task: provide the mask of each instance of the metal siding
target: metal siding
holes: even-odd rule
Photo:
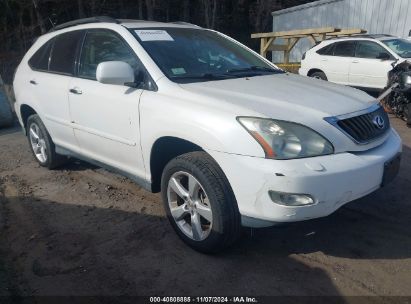
[[[342,0],[323,4],[314,2],[302,9],[285,12],[273,16],[273,31],[277,31],[331,26],[343,28],[362,28],[367,30],[372,34],[383,33],[398,36],[407,36],[411,28],[411,0]],[[302,54],[312,46],[307,39],[301,39],[297,44],[293,50],[290,57],[290,61],[295,62],[300,61]],[[274,51],[273,58],[274,62],[281,62],[283,59],[283,53]],[[277,39],[276,43],[282,42]]]
[[[410,18],[411,10],[411,1],[407,1],[406,16],[409,16],[407,17],[405,22],[403,31],[404,31],[403,37],[404,36],[408,36],[410,34],[411,26],[411,16]]]

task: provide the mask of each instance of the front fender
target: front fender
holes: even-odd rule
[[[235,110],[228,111],[208,105],[205,101],[194,100],[190,98],[184,98],[178,99],[172,96],[162,94],[159,92],[151,92],[147,91],[142,94],[140,102],[140,127],[142,151],[146,168],[149,168],[151,148],[158,139],[165,136],[180,138],[190,142],[200,147],[205,150],[209,150],[233,154],[253,156],[256,157],[264,157],[264,152],[262,148],[238,122],[236,119]],[[239,112],[243,115],[249,114]]]

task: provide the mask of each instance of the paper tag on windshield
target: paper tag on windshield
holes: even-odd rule
[[[142,41],[174,41],[174,39],[164,30],[135,30],[135,32],[139,37]]]

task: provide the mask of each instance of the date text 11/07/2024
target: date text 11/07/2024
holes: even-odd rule
[[[254,297],[234,296],[236,297],[150,297],[150,303],[259,303],[258,299]]]

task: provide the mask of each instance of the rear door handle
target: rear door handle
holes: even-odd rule
[[[328,61],[328,59],[324,58],[322,59],[320,60],[322,61]]]
[[[74,94],[81,95],[82,93],[82,91],[78,88],[71,88],[69,91],[69,92]]]
[[[30,80],[30,84],[35,85],[37,85],[37,82],[34,80]]]
[[[353,63],[359,63],[359,61],[358,60],[354,60],[354,61],[351,62]]]

